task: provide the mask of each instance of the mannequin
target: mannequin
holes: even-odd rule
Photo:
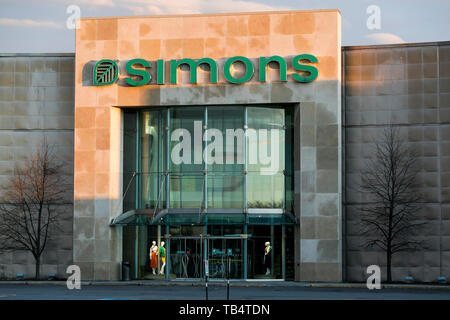
[[[150,259],[150,266],[152,269],[152,274],[155,275],[156,275],[157,263],[157,254],[158,248],[156,244],[156,241],[152,241],[152,245],[150,248],[150,253],[149,251]]]
[[[272,252],[271,254],[272,248],[270,242],[266,242],[265,245],[264,264],[267,270],[265,275],[267,276],[271,274],[271,258]]]
[[[164,269],[166,262],[166,251],[164,247],[165,243],[163,240],[161,243],[161,246],[159,248],[159,255],[163,264],[162,264],[160,272],[161,275],[164,274]]]

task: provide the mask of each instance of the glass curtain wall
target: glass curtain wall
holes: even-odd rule
[[[293,184],[292,179],[292,159],[285,159],[286,152],[292,149],[292,139],[289,124],[291,115],[287,108],[243,106],[216,106],[212,107],[175,107],[166,109],[137,112],[138,119],[130,113],[125,119],[125,144],[127,148],[124,164],[125,168],[136,168],[136,160],[131,149],[137,146],[139,155],[136,185],[130,184],[126,204],[127,210],[134,205],[139,209],[153,209],[172,208],[212,208],[216,209],[239,208],[291,209]],[[124,185],[132,180],[134,169],[128,169],[124,175]],[[139,138],[130,128],[137,122]],[[133,199],[132,194],[137,195],[137,200]]]

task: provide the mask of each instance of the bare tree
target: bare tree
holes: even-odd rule
[[[58,205],[64,203],[64,186],[61,173],[62,164],[57,159],[54,153],[50,151],[49,145],[45,141],[41,146],[37,147],[36,151],[32,152],[22,166],[16,166],[14,173],[5,189],[3,196],[4,200],[0,206],[0,250],[9,251],[25,250],[31,252],[35,260],[35,279],[39,279],[40,273],[41,256],[52,233],[58,228],[58,218],[59,214]]]
[[[381,141],[376,142],[374,157],[367,162],[367,167],[361,174],[361,191],[368,194],[369,202],[361,207],[362,212],[360,221],[361,227],[361,235],[367,239],[362,245],[366,247],[376,246],[385,252],[387,265],[387,282],[392,282],[391,268],[392,264],[392,256],[396,253],[403,251],[417,250],[423,247],[422,242],[413,238],[412,231],[424,224],[417,220],[415,213],[419,210],[418,204],[420,197],[416,189],[416,185],[418,171],[416,165],[417,158],[412,150],[406,146],[399,136],[399,131],[392,126],[390,126],[384,130]]]

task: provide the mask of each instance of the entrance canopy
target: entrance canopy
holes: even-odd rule
[[[213,225],[239,225],[243,224],[256,225],[293,225],[297,222],[295,216],[291,213],[283,210],[265,209],[247,209],[247,213],[242,209],[208,209],[207,211],[204,209],[165,209],[156,212],[152,209],[139,209],[137,210],[131,210],[123,213],[111,221],[110,226],[126,226],[167,224],[172,225],[202,225],[206,224]]]

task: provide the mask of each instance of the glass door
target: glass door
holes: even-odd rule
[[[198,279],[203,276],[202,263],[202,240],[198,237],[175,237],[170,239],[170,245],[171,251],[170,255],[171,267],[170,273],[176,278],[181,279]]]
[[[230,279],[243,279],[243,240],[239,238],[216,237],[218,238],[209,238],[208,243],[209,277],[215,279],[226,279],[228,269],[230,274]]]

